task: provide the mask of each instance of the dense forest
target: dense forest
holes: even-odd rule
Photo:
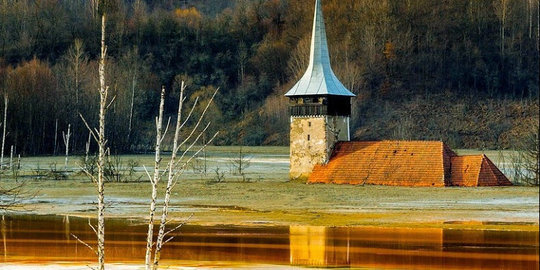
[[[516,147],[516,142],[538,127],[539,9],[537,0],[325,0],[323,4],[333,68],[346,87],[358,96],[353,100],[352,131],[354,138],[363,140],[386,139],[420,139],[443,140],[453,147],[506,149]],[[314,1],[310,0],[115,0],[107,27],[108,49],[107,72],[109,88],[115,97],[108,115],[108,145],[117,153],[151,150],[161,84],[167,88],[166,114],[174,116],[181,79],[188,83],[187,106],[198,97],[201,101],[193,111],[199,113],[217,87],[221,90],[209,113],[213,131],[221,130],[215,144],[284,145],[288,143],[288,104],[283,95],[302,74],[307,64]],[[98,64],[100,25],[96,0],[0,0],[0,100],[7,100],[6,139],[6,149],[13,145],[18,153],[30,155],[59,153],[63,149],[62,134],[71,125],[71,145],[75,152],[83,152],[89,133],[80,118],[81,114],[92,124],[97,123],[98,91]],[[4,102],[0,102],[0,109],[4,112]]]

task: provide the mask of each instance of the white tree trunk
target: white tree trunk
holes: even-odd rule
[[[158,268],[162,248],[165,243],[173,238],[170,238],[164,241],[164,237],[169,233],[179,228],[182,224],[166,232],[165,229],[167,223],[168,209],[172,190],[176,182],[175,180],[177,176],[193,158],[194,158],[205,148],[207,144],[211,143],[217,135],[217,133],[200,149],[195,153],[190,156],[188,160],[184,162],[182,167],[179,170],[177,167],[180,162],[183,162],[182,159],[205,132],[210,124],[209,122],[206,126],[177,160],[177,154],[180,147],[190,139],[197,130],[208,109],[219,89],[216,90],[203,111],[197,122],[186,139],[179,143],[179,138],[181,129],[189,119],[194,108],[196,107],[197,99],[196,100],[192,110],[184,121],[182,122],[181,117],[184,95],[185,86],[182,81],[177,118],[177,122],[175,128],[175,133],[171,159],[168,165],[168,179],[165,194],[164,202],[158,235],[156,241],[156,247],[153,264],[153,268],[154,270]],[[147,263],[147,270],[149,266]]]
[[[162,130],[164,107],[165,89],[166,88],[162,87],[160,98],[159,114],[156,120],[156,135],[155,154],[154,173],[152,178],[150,178],[151,183],[152,187],[152,193],[151,197],[149,219],[148,223],[147,242],[145,261],[145,265],[147,270],[151,269],[152,255],[153,240],[154,218],[156,206],[157,192],[157,186],[160,179],[160,171],[159,173],[161,158],[160,154],[161,146],[161,142],[163,141],[164,135],[162,135]]]
[[[133,119],[134,107],[134,101],[135,93],[136,81],[137,71],[134,71],[134,73],[132,77],[132,87],[130,108],[129,123],[128,128],[128,132],[127,141],[129,145],[130,143],[131,136],[132,130]]]
[[[91,142],[91,132],[89,132],[88,140],[87,141],[85,147],[85,169],[87,169],[89,157],[90,146]]]
[[[102,21],[101,30],[101,56],[99,61],[100,99],[99,121],[98,142],[99,149],[98,158],[98,175],[97,180],[98,202],[98,224],[97,233],[98,247],[97,251],[98,255],[98,270],[105,270],[105,223],[104,214],[105,210],[104,195],[104,173],[106,149],[105,126],[105,120],[107,108],[107,100],[108,88],[105,81],[105,67],[106,51],[107,51],[105,43],[106,15],[104,12],[101,17]]]
[[[65,163],[64,170],[67,171],[68,162],[69,154],[69,144],[71,135],[71,131],[70,124],[68,124],[68,128],[67,133],[62,132],[63,139],[65,146]]]
[[[8,101],[8,97],[7,93],[5,94],[4,95],[4,111],[3,128],[2,142],[0,160],[0,168],[3,167],[4,150],[5,146],[6,131],[7,123],[7,115]]]
[[[184,81],[182,81],[181,85],[177,118],[175,129],[175,132],[171,157],[168,168],[168,178],[164,202],[158,235],[156,241],[156,247],[153,264],[153,270],[158,268],[165,231],[165,227],[167,219],[171,192],[173,184],[174,176],[174,166],[178,150],[178,142],[181,128],[181,118],[183,105],[183,101],[185,86]]]
[[[58,119],[56,119],[55,124],[55,129],[54,142],[53,155],[56,156],[57,152],[56,153],[57,149],[57,143],[58,127]]]
[[[11,145],[10,157],[10,161],[9,166],[10,169],[13,168],[13,159],[14,151],[14,147],[15,146]]]

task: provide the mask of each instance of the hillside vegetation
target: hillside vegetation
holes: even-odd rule
[[[478,0],[436,1],[368,0],[327,0],[323,2],[333,68],[346,87],[358,96],[353,100],[352,133],[356,139],[422,139],[443,140],[453,147],[502,149],[518,147],[520,141],[538,127],[538,0]],[[223,145],[288,145],[288,120],[287,100],[282,96],[302,74],[307,65],[314,0],[205,0],[171,1],[111,0],[111,15],[108,26],[108,82],[115,99],[108,116],[108,144],[115,153],[150,150],[160,87],[165,84],[167,91],[166,114],[175,115],[179,80],[185,80],[189,83],[187,102],[189,108],[198,96],[201,101],[195,111],[198,115],[216,88],[220,88],[216,103],[210,107],[209,115],[213,122],[209,135],[217,129],[222,131],[215,143]],[[52,154],[63,150],[62,133],[70,125],[73,133],[71,145],[75,152],[84,152],[88,133],[78,114],[84,115],[91,125],[97,122],[98,93],[97,66],[100,26],[95,0],[23,0],[19,1],[0,1],[0,91],[8,101],[6,150],[13,144],[16,152],[25,155]]]

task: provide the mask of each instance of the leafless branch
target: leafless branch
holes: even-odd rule
[[[79,165],[79,168],[86,174],[90,177],[92,182],[95,183],[97,183],[97,181],[96,177],[92,174],[85,168]]]
[[[86,120],[80,112],[79,115],[85,125],[96,142],[100,142],[99,141],[95,132],[96,132],[95,128],[93,131],[92,129],[89,125]]]
[[[153,179],[146,167],[144,164],[143,167],[146,173],[149,178],[150,182],[153,183]]]
[[[163,244],[163,245],[174,239],[174,237],[170,237],[164,241]]]
[[[196,97],[196,98],[192,107],[189,112],[187,117],[186,118],[182,123],[179,128],[180,129],[182,129],[189,120],[190,119],[195,108],[198,103],[199,97]]]
[[[91,224],[90,220],[89,218],[88,223],[89,227],[93,230],[96,235],[96,237],[98,233],[95,227]]]
[[[114,96],[113,97],[109,103],[106,107],[107,111],[108,110],[115,100],[116,99],[116,95]]]
[[[19,206],[25,200],[33,198],[38,192],[31,192],[26,189],[26,182],[22,182],[9,187],[0,186],[0,210],[8,210],[13,207]]]
[[[178,164],[180,163],[185,156],[198,141],[200,138],[208,128],[210,125],[210,121],[205,127],[198,135],[195,139],[183,152],[177,163]]]
[[[182,222],[173,228],[164,233],[164,237],[165,236],[177,230],[184,225],[192,218],[194,214],[192,212],[189,217],[188,217]]]
[[[219,90],[219,88],[217,88],[208,102],[206,106],[198,120],[196,124],[192,129],[190,134],[187,137],[178,147],[178,149],[186,143],[196,131],[198,127],[202,121],[208,109],[214,98]]]
[[[180,170],[176,173],[175,172],[175,176],[185,169],[185,168],[193,158],[197,157],[199,153],[203,150],[216,138],[219,133],[219,131],[215,133],[207,143],[203,146],[186,161]],[[177,180],[176,182],[175,180],[175,186],[176,184]]]
[[[89,248],[92,251],[97,255],[98,255],[98,252],[91,246],[79,238],[74,234],[72,233],[70,233],[70,235],[82,244]]]
[[[165,130],[162,135],[160,139],[160,145],[163,141],[163,140],[165,137],[167,133],[170,126],[171,117],[169,117],[168,120]]]

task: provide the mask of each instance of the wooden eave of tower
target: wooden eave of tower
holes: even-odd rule
[[[334,73],[331,67],[322,8],[321,0],[316,0],[312,33],[309,64],[307,70],[301,78],[285,95],[287,97],[325,96],[335,96],[351,97],[356,96],[346,88],[339,80]]]

